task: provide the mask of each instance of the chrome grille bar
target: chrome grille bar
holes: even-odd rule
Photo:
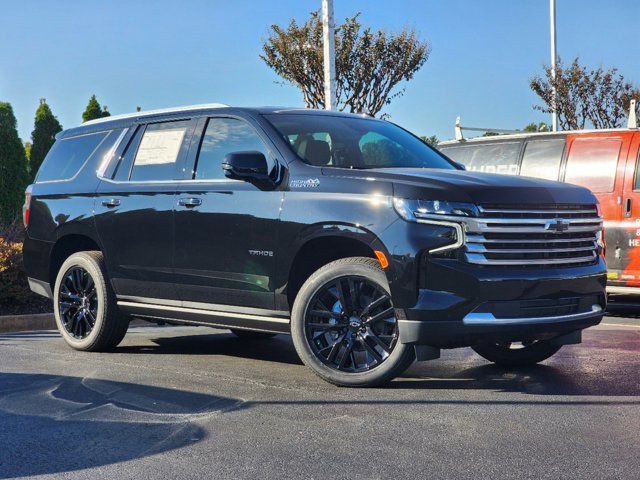
[[[602,228],[602,219],[598,216],[596,205],[542,205],[536,206],[508,205],[502,206],[478,206],[480,217],[465,218],[465,260],[470,263],[489,266],[502,266],[529,265],[546,267],[587,264],[596,263],[598,253],[597,234]]]

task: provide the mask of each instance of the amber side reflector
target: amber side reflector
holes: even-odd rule
[[[381,266],[381,268],[385,269],[388,267],[389,263],[385,255],[382,251],[375,250],[374,252]]]

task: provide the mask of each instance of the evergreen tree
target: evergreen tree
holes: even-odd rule
[[[10,103],[0,102],[0,223],[8,223],[14,220],[18,215],[24,199],[24,190],[28,182],[27,165],[24,148],[16,130],[16,120]]]
[[[29,172],[32,180],[34,178],[41,164],[49,150],[54,143],[56,134],[62,130],[62,126],[52,112],[45,99],[40,99],[40,104],[36,111],[34,129],[31,135],[32,145],[30,150],[29,167]]]
[[[96,94],[92,95],[82,116],[83,123],[92,120],[96,119],[111,116],[106,106],[102,107],[97,100],[95,95]]]

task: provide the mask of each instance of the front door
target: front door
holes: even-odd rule
[[[193,169],[192,178],[180,183],[175,204],[175,252],[174,257],[175,279],[184,307],[219,309],[232,305],[269,309],[274,309],[274,281],[277,260],[275,256],[282,192],[275,190],[264,191],[249,183],[225,178],[221,165],[222,161],[228,153],[242,151],[258,151],[263,153],[271,165],[275,164],[275,150],[256,126],[246,119],[235,117],[214,117],[202,120],[203,135],[198,151],[193,152]]]
[[[99,184],[95,206],[95,218],[99,236],[104,248],[107,267],[114,289],[120,299],[156,303],[167,300],[178,301],[173,279],[174,201],[177,179],[181,176],[193,126],[191,121],[173,121],[138,126],[114,172]]]

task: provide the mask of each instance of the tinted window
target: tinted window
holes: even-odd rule
[[[520,171],[520,175],[546,179],[551,180],[558,180],[559,170],[565,143],[565,139],[551,139],[549,140],[532,140],[526,143]]]
[[[177,178],[178,172],[177,162],[187,132],[188,122],[184,121],[148,125],[143,134],[137,149],[131,174],[131,181],[147,181],[170,180]]]
[[[521,142],[499,142],[497,143],[476,143],[464,145],[446,146],[441,147],[441,151],[450,158],[464,165],[470,171],[516,175],[518,172],[518,158]]]
[[[133,136],[130,140],[124,153],[118,165],[113,178],[120,181],[125,181],[129,179],[132,164],[141,138],[144,131],[144,126],[139,126]]]
[[[588,188],[594,192],[609,192],[613,191],[617,167],[617,163],[622,141],[615,138],[578,138],[573,141],[568,157],[565,176],[565,182],[580,185]]]
[[[265,116],[289,143],[296,154],[305,162],[317,166],[329,165],[341,168],[353,168],[357,169],[406,167],[455,169],[455,167],[444,157],[413,135],[392,123],[366,118],[313,114],[272,114]]]
[[[107,132],[84,135],[57,140],[48,153],[39,170],[37,177],[38,182],[69,179],[75,176],[83,165],[97,148],[107,135]]]
[[[220,179],[225,178],[221,164],[226,155],[233,152],[248,151],[258,151],[262,153],[269,159],[268,153],[263,143],[253,127],[241,120],[232,118],[211,118],[208,122],[197,160],[195,179]]]

